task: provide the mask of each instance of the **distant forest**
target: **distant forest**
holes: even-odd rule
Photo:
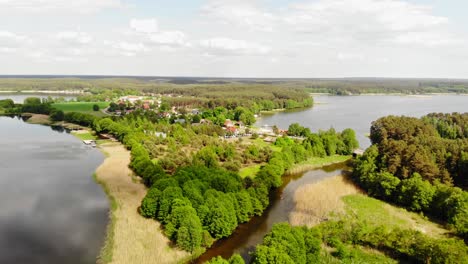
[[[253,86],[257,90],[286,89],[299,90],[314,93],[327,93],[337,95],[351,95],[367,93],[392,93],[413,94],[436,93],[468,93],[468,80],[444,79],[403,79],[381,78],[348,78],[326,79],[268,79],[212,78],[170,77],[143,77],[119,76],[0,76],[0,90],[18,91],[31,90],[48,90],[52,91],[67,90],[83,90],[92,92],[101,89],[109,89],[113,90],[152,93],[172,93],[190,96],[202,96],[211,95],[215,97],[221,97],[233,92],[243,96],[248,95],[244,90],[250,90]]]

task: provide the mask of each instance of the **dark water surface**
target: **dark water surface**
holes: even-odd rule
[[[227,258],[236,253],[240,254],[249,264],[251,257],[248,253],[254,251],[256,245],[260,244],[265,236],[271,229],[274,224],[281,222],[288,222],[290,213],[294,208],[294,195],[297,189],[304,185],[316,182],[328,177],[342,175],[347,167],[344,163],[330,166],[300,174],[294,175],[283,176],[283,185],[273,193],[270,198],[270,206],[264,212],[262,216],[253,217],[249,222],[240,225],[230,237],[226,239],[219,240],[198,259],[192,263],[202,263],[209,260],[214,257],[221,256]]]
[[[98,150],[85,146],[81,141],[66,133],[54,131],[49,127],[27,124],[15,118],[0,117],[0,263],[45,263],[49,264],[62,263],[78,264],[94,263],[104,240],[108,216],[108,201],[100,186],[93,181],[92,174],[103,161],[104,157]]]
[[[468,96],[460,95],[407,96],[375,95],[363,95],[359,96],[314,96],[315,106],[312,108],[300,111],[284,112],[272,115],[265,115],[260,118],[256,124],[257,126],[268,125],[276,125],[286,130],[290,124],[296,122],[310,128],[312,131],[325,130],[333,127],[340,131],[346,128],[351,128],[355,130],[361,147],[366,148],[370,145],[370,141],[366,136],[370,130],[371,122],[381,117],[389,115],[404,115],[418,117],[434,112],[442,112],[446,113],[457,112],[468,112]]]

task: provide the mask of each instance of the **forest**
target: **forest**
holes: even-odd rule
[[[416,212],[422,212],[430,216],[443,221],[453,229],[456,234],[466,239],[468,234],[468,192],[466,192],[468,167],[468,114],[439,114],[435,113],[419,118],[390,116],[382,118],[372,123],[371,132],[372,145],[355,163],[353,179],[372,196],[397,204]]]
[[[234,103],[243,103],[239,99],[258,102],[262,100],[268,100],[277,103],[276,109],[280,104],[284,106],[288,99],[301,103],[296,96],[300,95],[302,99],[307,98],[300,93],[326,93],[336,95],[352,95],[368,93],[380,93],[385,94],[389,93],[412,94],[439,93],[451,93],[464,94],[468,93],[468,80],[444,79],[403,79],[381,78],[346,78],[324,79],[249,79],[195,78],[147,77],[81,76],[68,77],[58,76],[51,78],[45,76],[0,76],[0,90],[13,91],[29,91],[38,90],[57,91],[70,90],[87,92],[104,100],[111,95],[122,95],[143,93],[172,94],[183,97],[183,99],[172,98],[179,104],[206,104],[210,101],[218,101],[217,105],[233,103],[230,99],[234,99]]]

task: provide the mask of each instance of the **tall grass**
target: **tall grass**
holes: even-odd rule
[[[345,205],[341,198],[347,195],[359,193],[359,189],[354,184],[350,182],[342,176],[336,176],[318,182],[313,184],[306,185],[298,189],[294,195],[295,209],[290,213],[289,220],[292,225],[301,225],[312,226],[316,225],[330,217],[332,212],[335,214],[345,213],[344,206]]]
[[[138,208],[147,191],[144,185],[132,181],[132,173],[128,166],[130,159],[130,153],[121,145],[117,143],[101,144],[100,148],[109,155],[104,162],[98,169],[96,173],[96,180],[102,184],[104,189],[109,196],[111,203],[111,220],[108,231],[107,240],[101,252],[99,263],[114,263],[118,264],[137,263],[176,263],[190,255],[187,252],[179,250],[171,246],[170,242],[164,235],[157,221],[150,219],[146,219],[139,215]]]

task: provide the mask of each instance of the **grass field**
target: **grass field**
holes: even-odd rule
[[[428,235],[435,237],[441,237],[450,232],[436,223],[430,221],[420,215],[386,203],[362,194],[356,194],[343,197],[342,199],[345,204],[346,211],[353,216],[366,221],[371,225],[384,225],[388,227],[396,227],[417,230]]]
[[[107,102],[69,102],[65,103],[56,103],[52,105],[53,107],[66,113],[67,112],[77,112],[90,114],[98,116],[105,116],[105,114],[100,111],[93,111],[93,105],[97,104],[100,108],[101,110],[106,108],[110,104]]]
[[[248,176],[252,176],[251,177],[255,176],[260,169],[261,165],[259,164],[255,164],[257,165],[254,165],[240,169],[239,174],[242,178],[244,178]]]

